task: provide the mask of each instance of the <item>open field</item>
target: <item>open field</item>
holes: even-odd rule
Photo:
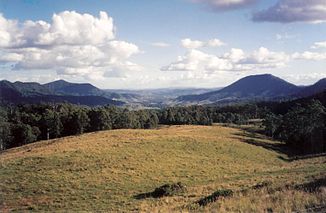
[[[279,142],[273,142],[260,135],[233,128],[217,126],[171,126],[153,130],[120,130],[91,133],[78,136],[36,143],[2,152],[0,156],[0,211],[18,210],[51,211],[62,210],[147,211],[193,211],[246,212],[289,212],[326,204],[326,157],[319,157],[301,160],[290,161]],[[136,199],[136,195],[152,191],[163,184],[180,182],[187,187],[185,192],[171,197]],[[200,206],[195,202],[220,189],[230,189],[234,192],[231,197],[219,199],[205,206]],[[303,189],[298,186],[316,181]]]

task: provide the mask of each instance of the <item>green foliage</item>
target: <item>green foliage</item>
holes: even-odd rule
[[[102,108],[94,108],[96,109],[92,109],[88,112],[89,122],[89,131],[96,131],[107,130],[112,129],[112,123],[110,115],[108,111]]]
[[[29,125],[27,124],[19,123],[15,125],[14,125],[12,129],[11,128],[12,139],[13,137],[12,143],[9,144],[7,148],[16,147],[14,146],[19,146],[31,143],[36,141],[38,136],[40,133],[40,131],[38,127],[32,127]]]
[[[70,104],[58,104],[52,105],[42,104],[40,105],[21,105],[9,108],[0,108],[0,133],[1,137],[0,144],[0,149],[4,149],[19,146],[36,141],[36,140],[57,138],[65,136],[81,134],[85,132],[91,132],[104,130],[128,128],[137,129],[149,129],[158,127],[159,120],[156,111],[152,110],[148,110],[130,111],[126,109],[108,106],[104,107],[91,108],[78,106]]]
[[[280,115],[276,115],[270,112],[268,114],[267,112],[265,119],[263,120],[263,124],[265,128],[265,134],[269,136],[274,137],[276,132],[281,124],[282,120],[282,116]]]
[[[319,101],[313,100],[305,105],[297,105],[288,111],[284,116],[272,114],[273,113],[267,114],[263,122],[265,126],[265,132],[274,138],[279,139],[285,142],[290,146],[298,150],[302,153],[311,153],[326,152],[326,109]]]
[[[211,125],[213,121],[209,116],[208,112],[206,107],[201,106],[192,106],[188,107],[172,107],[165,109],[160,112],[159,117],[160,123],[164,124],[173,125],[191,124],[200,125]]]
[[[0,122],[0,150],[2,150],[6,149],[10,147],[10,143],[12,140],[11,136],[11,132],[10,123],[1,121],[3,122]]]
[[[63,126],[60,119],[60,114],[54,110],[50,109],[46,109],[44,113],[42,115],[41,124],[42,132],[47,134],[42,136],[45,139],[50,138],[55,138],[60,137],[62,130]]]

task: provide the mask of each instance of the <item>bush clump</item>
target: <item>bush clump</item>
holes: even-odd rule
[[[167,196],[171,196],[184,192],[184,191],[186,187],[180,182],[172,184],[166,184],[159,187],[155,189],[152,193],[152,197],[157,198]]]
[[[159,187],[155,188],[155,190],[151,192],[139,194],[135,196],[136,199],[153,198],[158,198],[166,196],[172,196],[177,195],[181,193],[185,192],[186,186],[184,185],[180,182],[176,183],[163,185]]]
[[[224,189],[216,191],[215,192],[208,196],[201,199],[197,202],[200,206],[204,206],[208,205],[208,204],[216,201],[221,197],[228,197],[233,195],[233,191],[229,189]]]

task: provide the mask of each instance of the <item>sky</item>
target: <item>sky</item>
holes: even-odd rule
[[[259,74],[270,73],[298,85],[309,85],[326,76],[326,0],[185,0],[22,0],[0,0],[0,78],[12,81],[30,81],[42,83],[63,79],[72,82],[89,82],[103,89],[133,89],[179,87],[220,87],[225,86],[245,76]]]

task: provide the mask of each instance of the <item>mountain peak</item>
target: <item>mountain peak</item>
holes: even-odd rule
[[[255,100],[260,99],[265,100],[278,98],[287,97],[298,92],[300,88],[282,79],[270,74],[262,74],[258,75],[252,75],[244,77],[228,86],[220,90],[199,95],[195,96],[188,96],[180,97],[176,100],[183,101],[193,101],[203,103],[212,103],[231,100]]]
[[[229,86],[221,90],[221,91],[226,92],[235,92],[244,94],[249,95],[266,95],[268,94],[274,96],[280,96],[287,95],[292,92],[295,92],[291,90],[295,90],[298,87],[282,79],[270,74],[262,74],[260,75],[253,75],[245,77],[235,82]]]
[[[45,84],[44,85],[52,91],[63,95],[72,95],[76,96],[89,95],[101,96],[103,93],[101,90],[91,84],[87,83],[71,83],[64,80],[59,80]]]
[[[62,79],[57,80],[49,83],[71,83],[69,82],[68,82]]]
[[[256,75],[250,75],[245,77],[239,80],[246,79],[252,79],[267,80],[280,80],[284,81],[284,80],[278,77],[271,74],[260,74]]]

